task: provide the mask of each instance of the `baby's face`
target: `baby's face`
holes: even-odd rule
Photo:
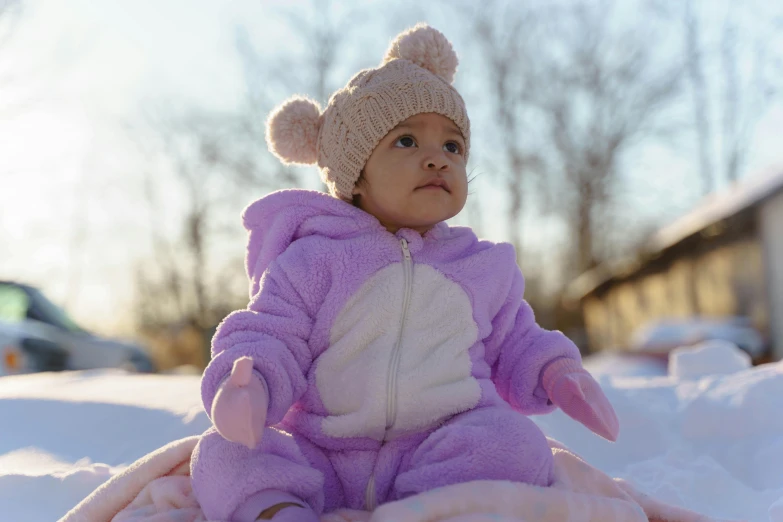
[[[373,215],[392,233],[402,228],[409,228],[423,233],[439,222],[455,216],[463,209],[467,196],[467,183],[465,153],[465,141],[458,128],[450,119],[436,113],[424,113],[410,117],[389,132],[373,151],[364,168],[364,181],[360,181],[354,189],[354,194],[360,196],[359,207]]]

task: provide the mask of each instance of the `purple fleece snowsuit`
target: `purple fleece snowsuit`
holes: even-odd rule
[[[287,491],[307,501],[318,514],[340,508],[373,509],[376,505],[441,486],[479,479],[504,479],[546,486],[552,482],[553,459],[542,431],[524,415],[545,413],[554,409],[541,385],[542,368],[559,357],[580,358],[577,347],[560,332],[545,331],[535,323],[532,310],[523,299],[524,281],[511,246],[478,240],[470,229],[439,224],[423,236],[407,228],[391,234],[371,215],[340,200],[314,191],[284,190],[257,201],[247,208],[242,219],[250,234],[246,263],[252,287],[248,309],[234,312],[222,322],[213,340],[212,359],[202,378],[202,398],[209,413],[216,391],[238,357],[252,356],[256,374],[266,382],[269,392],[267,426],[261,444],[253,450],[225,440],[212,428],[204,434],[191,460],[193,488],[208,519],[227,519],[252,493],[271,488]]]

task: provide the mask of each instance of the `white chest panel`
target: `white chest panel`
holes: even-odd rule
[[[481,392],[478,382],[471,375],[471,363],[468,351],[477,341],[478,330],[473,318],[471,303],[466,293],[456,284],[431,267],[423,264],[413,264],[411,292],[404,326],[402,324],[405,283],[403,264],[389,265],[374,275],[349,299],[332,327],[330,347],[317,359],[316,384],[323,403],[330,414],[323,422],[324,433],[337,437],[367,436],[380,440],[433,426],[452,414],[469,409],[478,403]],[[399,363],[390,376],[391,357],[399,341]],[[394,419],[387,419],[388,401],[396,401]],[[390,386],[390,379],[396,379],[395,386]],[[390,397],[389,389],[397,390]]]

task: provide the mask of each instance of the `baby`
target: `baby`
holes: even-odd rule
[[[540,328],[523,296],[524,283],[511,245],[478,240],[470,228],[450,227],[444,221],[460,213],[467,199],[466,165],[470,146],[470,125],[464,102],[451,85],[458,59],[443,34],[420,24],[396,37],[379,68],[361,71],[333,96],[323,113],[315,102],[299,97],[286,102],[269,117],[267,141],[270,148],[284,163],[317,164],[331,195],[302,190],[283,190],[251,203],[242,216],[249,235],[246,266],[251,285],[249,307],[226,317],[213,340],[211,361],[202,378],[202,398],[215,426],[202,436],[191,463],[193,489],[209,520],[317,522],[319,514],[341,508],[373,510],[377,505],[442,486],[479,479],[518,481],[546,487],[553,481],[553,459],[544,434],[526,415],[546,413],[557,407],[603,437],[615,441],[619,425],[613,409],[593,378],[582,368],[578,348],[561,333]]]

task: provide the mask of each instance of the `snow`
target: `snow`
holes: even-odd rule
[[[622,353],[606,351],[592,355],[584,359],[583,364],[588,371],[597,378],[604,375],[617,376],[653,377],[667,375],[667,359],[660,356],[622,352]]]
[[[783,362],[744,369],[735,351],[714,345],[672,353],[678,375],[663,373],[660,359],[637,359],[629,365],[620,355],[604,355],[586,360],[617,410],[622,431],[616,444],[604,441],[559,412],[533,418],[547,434],[559,440],[610,475],[630,480],[639,488],[663,500],[716,517],[761,522],[783,522],[783,416],[779,415],[783,392]],[[5,520],[40,522],[54,521],[104,481],[136,459],[170,441],[205,430],[210,423],[201,409],[198,376],[189,375],[136,375],[110,370],[70,373],[28,375],[0,378],[0,417],[6,421],[0,429],[0,512]],[[700,364],[722,372],[700,377],[696,372]]]
[[[669,356],[669,373],[672,377],[683,380],[690,379],[697,379],[714,375],[730,374],[751,368],[751,357],[732,343],[725,341],[715,340],[698,344],[692,347],[680,347],[673,350]]]
[[[616,445],[605,442],[571,421],[559,411],[536,419],[548,434],[561,441],[610,475],[630,480],[643,490],[665,501],[691,508],[714,517],[744,519],[754,522],[783,522],[783,417],[780,412],[783,395],[783,362],[742,369],[736,361],[738,349],[718,343],[673,352],[675,362],[690,357],[685,366],[695,370],[697,359],[732,373],[695,378],[694,371],[685,379],[672,376],[614,376],[608,373],[595,374],[620,417],[621,433]]]
[[[0,419],[4,420],[0,433],[0,519],[18,522],[54,522],[108,478],[147,453],[173,440],[204,431],[210,424],[201,407],[199,378],[190,376],[131,375],[116,369],[73,373],[46,373],[0,378]]]

